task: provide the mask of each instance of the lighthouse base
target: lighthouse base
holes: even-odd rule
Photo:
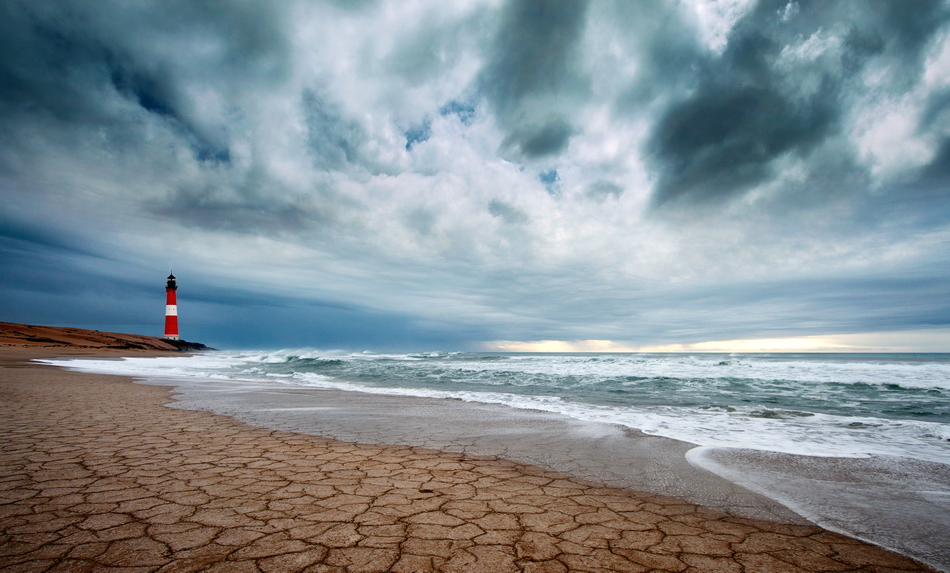
[[[161,338],[168,340],[179,340],[179,336],[177,335],[165,335]]]

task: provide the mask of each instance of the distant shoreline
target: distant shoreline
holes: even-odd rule
[[[97,350],[132,352],[186,352],[214,350],[203,344],[178,340],[170,340],[153,336],[108,332],[79,328],[35,325],[0,322],[0,348],[42,348],[72,350]]]

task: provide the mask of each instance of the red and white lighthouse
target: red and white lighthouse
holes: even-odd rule
[[[166,286],[166,299],[165,322],[164,333],[163,338],[171,340],[179,340],[176,291],[177,291],[177,283],[174,275],[170,274],[167,279]]]

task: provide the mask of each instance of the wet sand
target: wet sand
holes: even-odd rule
[[[612,424],[591,423],[540,411],[519,409],[498,405],[429,398],[397,396],[231,380],[179,378],[171,379],[150,378],[146,383],[176,386],[176,409],[201,410],[232,416],[255,426],[333,438],[341,441],[380,444],[403,444],[477,456],[497,457],[529,465],[535,465],[603,484],[673,497],[739,516],[802,524],[812,523],[777,502],[688,463],[686,454],[696,445],[644,433]]]
[[[875,456],[864,458],[815,457],[735,448],[696,448],[688,453],[689,460],[729,480],[766,494],[809,518],[818,525],[864,539],[914,557],[945,571],[950,569],[950,465],[902,457]]]
[[[738,516],[801,524],[814,524],[886,547],[950,572],[950,545],[946,541],[950,525],[950,465],[903,458],[824,458],[729,448],[705,448],[611,424],[584,422],[560,415],[496,405],[449,400],[371,394],[297,386],[292,384],[210,379],[178,378],[164,381],[179,390],[175,407],[226,414],[258,426],[364,443],[405,444],[474,455],[493,456],[561,472],[608,485],[673,497]]]
[[[812,526],[741,517],[674,498],[640,493],[502,459],[414,447],[364,445],[249,425],[230,417],[162,406],[173,399],[168,387],[131,384],[125,377],[73,373],[22,361],[39,351],[5,350],[0,357],[0,569],[6,571],[274,571],[483,571],[487,572],[622,571],[928,571],[927,567],[884,549]]]

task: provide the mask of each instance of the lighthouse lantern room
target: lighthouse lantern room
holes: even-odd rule
[[[166,288],[166,299],[165,322],[164,333],[163,338],[171,340],[179,340],[176,292],[177,288],[176,278],[172,273],[167,277]]]

